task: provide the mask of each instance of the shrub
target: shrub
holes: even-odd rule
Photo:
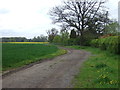
[[[91,41],[91,46],[98,47],[103,50],[108,50],[108,51],[113,53],[120,54],[120,36],[112,36],[104,38],[95,39]]]
[[[53,42],[53,43],[58,44],[62,43],[61,42],[61,37],[58,35],[54,37]]]
[[[97,34],[92,31],[94,30],[87,30],[83,32],[83,38],[82,45],[85,46],[90,46],[91,39],[92,40],[98,38],[98,35]]]
[[[74,38],[70,38],[69,40],[68,38],[68,45],[75,45],[75,43],[76,43]]]
[[[98,39],[95,39],[91,41],[91,46],[96,47],[100,46],[99,45],[98,43]]]

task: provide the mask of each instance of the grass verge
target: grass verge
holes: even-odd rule
[[[92,53],[91,58],[90,56],[88,60],[84,62],[83,66],[80,71],[78,75],[76,75],[74,80],[73,81],[74,87],[77,88],[118,88],[118,82],[119,84],[118,77],[118,60],[120,57],[120,55],[113,54],[106,51],[103,51],[97,48],[88,47],[80,46],[67,46],[70,48],[79,49],[86,50]]]

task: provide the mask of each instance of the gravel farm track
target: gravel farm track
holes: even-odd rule
[[[68,52],[68,53],[54,58],[52,59],[42,60],[44,61],[35,64],[28,67],[27,66],[20,70],[13,71],[12,73],[9,73],[6,75],[3,74],[2,81],[2,88],[71,88],[73,87],[72,80],[73,80],[75,75],[78,73],[83,62],[84,61],[90,56],[90,52],[88,52],[81,50],[70,49],[61,47],[62,49],[66,49]]]

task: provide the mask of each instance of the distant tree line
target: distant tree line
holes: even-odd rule
[[[26,37],[2,37],[2,42],[46,42],[47,40],[47,36],[40,35],[40,36],[35,37],[31,39],[27,39]]]

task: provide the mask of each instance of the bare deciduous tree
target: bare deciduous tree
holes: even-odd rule
[[[52,29],[47,31],[49,41],[52,42],[54,38],[58,33],[57,29],[53,28]]]
[[[67,26],[68,27],[72,27],[76,29],[79,33],[79,35],[83,36],[83,32],[91,25],[89,24],[95,24],[96,22],[100,22],[99,18],[101,18],[103,20],[101,17],[103,14],[103,12],[107,12],[103,9],[105,9],[104,4],[107,1],[103,0],[69,0],[65,2],[64,1],[63,5],[54,7],[50,12],[51,17],[53,21],[53,23],[61,23]],[[97,18],[96,20],[94,19]],[[100,21],[103,22],[105,21]],[[93,22],[95,23],[90,23]]]

